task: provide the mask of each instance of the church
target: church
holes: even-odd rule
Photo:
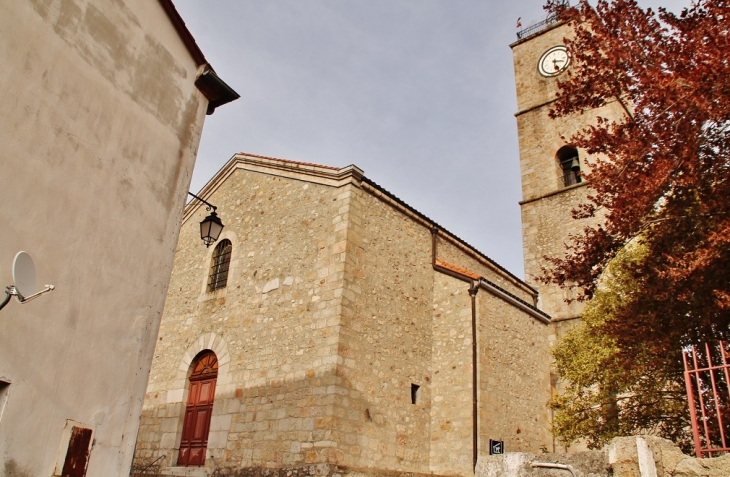
[[[169,475],[303,475],[472,475],[478,458],[500,449],[512,452],[555,451],[547,402],[558,385],[550,370],[550,344],[581,315],[579,305],[565,305],[565,291],[536,281],[545,255],[559,254],[568,235],[586,224],[572,220],[569,211],[586,197],[589,189],[581,179],[581,168],[590,168],[591,159],[562,140],[586,125],[585,116],[551,120],[547,115],[556,92],[556,78],[570,67],[570,53],[561,43],[571,30],[563,23],[547,23],[512,44],[518,101],[517,120],[523,193],[522,214],[526,280],[522,280],[364,175],[357,166],[332,167],[242,153],[234,155],[200,192],[201,197],[218,208],[226,223],[219,240],[207,250],[199,247],[199,223],[208,212],[197,200],[186,208],[142,414],[135,455],[135,471]],[[598,114],[617,118],[621,111],[611,103]]]

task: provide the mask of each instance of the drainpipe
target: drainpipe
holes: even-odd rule
[[[482,277],[465,275],[454,270],[440,266],[437,262],[437,237],[440,230],[436,227],[431,229],[432,237],[432,267],[436,271],[465,282],[469,284],[469,292],[471,299],[472,325],[472,364],[473,374],[472,378],[473,394],[473,449],[474,471],[476,467],[478,454],[478,396],[477,351],[476,308],[476,294],[480,288],[499,298],[540,321],[547,324],[551,322],[550,316],[530,305],[523,300],[497,285]]]
[[[437,251],[437,237],[439,230],[436,228],[432,228],[432,265],[434,270],[470,284],[468,290],[471,301],[472,354],[472,378],[473,400],[472,418],[473,422],[473,469],[476,470],[478,455],[478,392],[477,353],[476,312],[476,295],[481,285],[481,281],[459,273],[441,266],[436,263]]]
[[[476,295],[479,289],[479,281],[474,281],[469,289],[471,301],[472,335],[472,361],[473,405],[473,465],[475,473],[478,459],[478,390],[477,385],[478,381],[477,368],[477,338],[476,315]]]

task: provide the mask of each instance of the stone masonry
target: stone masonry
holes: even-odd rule
[[[553,318],[548,340],[552,346],[568,329],[578,324],[584,302],[569,301],[575,298],[574,293],[553,284],[542,283],[539,279],[548,264],[544,257],[563,257],[571,234],[580,234],[585,227],[599,223],[602,217],[577,220],[572,218],[572,210],[585,201],[591,192],[590,184],[586,181],[565,187],[562,168],[557,153],[563,146],[570,146],[571,137],[600,117],[617,120],[625,115],[624,105],[616,100],[600,108],[566,117],[551,119],[549,113],[558,91],[558,82],[571,74],[571,67],[554,77],[544,77],[538,71],[538,63],[544,52],[555,46],[564,44],[564,39],[573,33],[569,24],[557,23],[511,45],[513,52],[518,109],[516,114],[519,143],[523,199],[521,204],[525,281],[539,291],[538,307]],[[579,149],[581,172],[589,171],[596,158]],[[552,380],[553,393],[561,392],[563,384],[554,374]],[[572,446],[573,450],[583,449],[582,444]]]
[[[289,472],[296,476],[316,467],[321,474],[384,475],[395,473],[466,475],[473,474],[472,351],[472,312],[476,318],[477,334],[478,452],[487,454],[489,438],[504,440],[507,451],[534,452],[552,448],[546,404],[550,394],[547,315],[536,309],[537,291],[367,178],[354,166],[339,169],[238,153],[201,191],[202,197],[218,206],[218,213],[226,225],[221,238],[233,242],[227,287],[209,293],[206,287],[213,249],[201,248],[198,224],[207,211],[193,203],[186,210],[145,401],[137,444],[135,469],[152,464],[163,473],[184,475],[186,469],[176,468],[192,359],[203,350],[213,350],[220,361],[205,466],[196,470],[204,475],[226,468],[226,475],[255,475],[259,472]],[[469,289],[477,290],[473,311]]]
[[[511,45],[513,50],[518,108],[516,115],[519,141],[523,199],[521,203],[523,230],[523,243],[526,281],[537,289],[540,295],[540,308],[552,316],[556,321],[578,317],[582,308],[577,304],[566,305],[565,299],[571,298],[569,293],[553,285],[544,285],[536,279],[541,275],[541,267],[545,266],[544,256],[562,256],[570,234],[578,233],[587,225],[598,222],[600,218],[590,221],[572,220],[571,210],[586,199],[591,190],[587,182],[565,187],[562,181],[562,171],[555,153],[562,147],[569,144],[572,136],[593,122],[598,116],[610,119],[617,119],[623,116],[624,110],[620,102],[615,101],[605,106],[581,115],[552,119],[548,115],[557,93],[557,82],[571,72],[570,68],[556,77],[543,77],[538,73],[537,64],[543,52],[554,46],[564,44],[564,38],[571,35],[570,25],[560,23],[539,33],[521,40]],[[579,149],[582,171],[588,170],[595,159]]]

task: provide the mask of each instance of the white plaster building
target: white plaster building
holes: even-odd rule
[[[110,477],[128,475],[154,346],[167,289],[180,222],[206,112],[238,97],[235,92],[216,76],[169,0],[3,0],[0,4],[0,87],[4,97],[0,104],[0,223],[0,285],[12,285],[11,267],[16,251],[25,250],[35,258],[40,284],[53,283],[57,290],[30,303],[20,304],[14,299],[0,312],[0,475],[19,477],[82,475]]]

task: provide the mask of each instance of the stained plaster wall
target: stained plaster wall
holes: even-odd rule
[[[140,0],[113,1],[61,0],[7,1],[1,1],[0,86],[6,94],[0,105],[0,135],[3,172],[0,248],[0,276],[3,286],[12,284],[11,267],[15,252],[26,249],[36,261],[40,286],[52,282],[57,290],[23,306],[14,300],[3,309],[0,324],[0,374],[12,382],[0,427],[0,465],[28,475],[51,475],[61,446],[61,434],[68,418],[93,428],[94,436],[87,476],[128,475],[154,342],[164,301],[186,192],[190,179],[207,103],[194,85],[197,67],[159,3]]]
[[[218,380],[207,455],[229,465],[269,467],[330,460],[332,422],[335,409],[335,383],[343,269],[341,245],[346,231],[338,226],[342,221],[341,189],[249,171],[237,171],[209,198],[226,224],[222,237],[232,241],[232,258],[227,287],[209,294],[205,287],[213,249],[201,248],[198,222],[207,214],[201,207],[182,227],[171,284],[145,402],[137,448],[137,462],[149,462],[164,454],[163,465],[176,466],[187,386],[185,378],[195,354],[210,347],[202,337],[214,335],[226,344],[229,363],[228,375]]]

